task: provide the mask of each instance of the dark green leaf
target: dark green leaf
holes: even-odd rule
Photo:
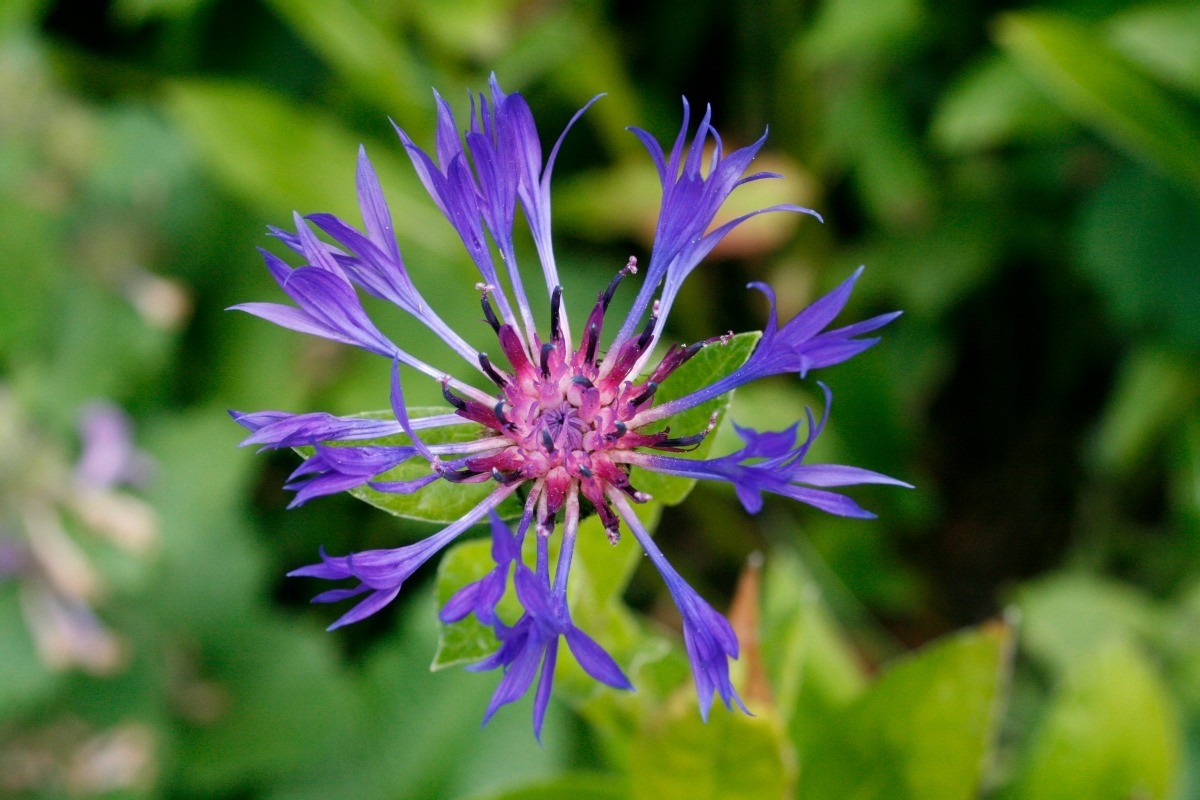
[[[1192,110],[1179,102],[1088,27],[1070,20],[1045,13],[1021,13],[1002,16],[996,32],[998,43],[1050,97],[1059,102],[1065,111],[1101,132],[1120,147],[1151,164],[1167,176],[1194,190],[1200,187],[1200,126]]]

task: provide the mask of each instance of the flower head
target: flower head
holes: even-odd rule
[[[624,525],[646,549],[682,613],[685,640],[704,716],[715,698],[744,709],[730,679],[729,660],[738,657],[738,643],[730,624],[689,586],[659,551],[630,505],[650,500],[631,480],[631,466],[671,475],[732,483],[749,511],[761,508],[761,492],[781,494],[845,517],[868,515],[851,500],[818,487],[901,482],[855,467],[801,463],[822,426],[809,415],[808,436],[797,446],[796,427],[773,434],[738,428],[746,446],[724,457],[697,461],[677,455],[704,442],[717,420],[698,430],[677,430],[658,424],[758,378],[789,372],[801,375],[842,362],[876,343],[862,336],[892,321],[894,314],[826,331],[845,305],[858,274],[780,327],[769,288],[753,283],[772,303],[763,337],[746,364],[708,386],[664,403],[657,400],[658,388],[702,349],[726,346],[728,335],[658,350],[666,317],[685,279],[732,229],[759,213],[816,213],[793,204],[762,208],[714,228],[712,221],[737,186],[778,175],[747,172],[764,139],[726,154],[708,110],[690,139],[686,100],[683,125],[668,154],[648,132],[634,129],[656,165],[663,191],[655,242],[633,305],[604,349],[601,344],[614,294],[640,271],[636,257],[618,270],[573,335],[564,307],[550,230],[550,179],[561,136],[545,161],[529,107],[519,94],[503,92],[493,77],[489,92],[473,99],[469,124],[461,138],[451,108],[439,95],[435,149],[427,154],[399,127],[397,133],[432,201],[456,230],[479,274],[478,303],[496,344],[491,356],[448,327],[421,297],[402,259],[384,194],[365,152],[359,154],[357,180],[362,230],[329,214],[296,215],[294,231],[271,231],[305,261],[296,268],[264,250],[267,268],[295,305],[250,303],[235,307],[295,330],[359,347],[392,361],[391,420],[271,411],[232,414],[252,434],[243,442],[267,448],[308,446],[315,451],[290,477],[296,505],[318,496],[366,485],[382,492],[413,493],[435,482],[492,485],[492,491],[462,518],[425,540],[398,548],[330,557],[290,575],[358,583],[317,595],[318,603],[359,599],[331,628],[354,622],[390,603],[413,572],[472,525],[490,517],[494,569],[452,596],[440,613],[445,622],[472,616],[495,631],[500,648],[474,668],[505,671],[485,717],[528,692],[541,668],[534,699],[534,730],[540,735],[561,637],[589,675],[613,688],[632,688],[617,663],[570,620],[566,589],[581,513],[594,510],[615,545]],[[380,332],[361,306],[359,290],[392,303],[436,333],[492,390],[484,391],[411,355]],[[546,303],[536,315],[517,263],[513,232],[519,206],[533,241],[546,288]],[[409,419],[400,382],[402,364],[439,382],[447,412]],[[473,441],[425,444],[423,431],[474,422],[482,433]],[[382,480],[382,474],[415,457],[429,463],[428,475],[401,481]],[[496,515],[500,504],[512,496],[524,507],[515,533]],[[510,583],[524,612],[515,621],[502,618],[497,605]],[[561,547],[553,570],[547,545],[561,519]],[[536,538],[532,565],[525,563],[522,544],[531,530]],[[407,444],[381,445],[372,440],[405,433]],[[310,224],[332,240],[318,239]]]

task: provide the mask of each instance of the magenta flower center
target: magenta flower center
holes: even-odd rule
[[[543,480],[547,511],[551,516],[561,507],[572,484],[595,506],[614,542],[618,537],[618,518],[610,506],[606,490],[616,487],[638,503],[650,498],[630,485],[628,464],[614,462],[613,451],[647,447],[672,451],[687,450],[702,441],[712,427],[689,437],[672,438],[668,429],[651,433],[633,430],[632,421],[653,404],[658,384],[712,340],[686,347],[674,346],[644,380],[630,379],[634,369],[651,345],[656,318],[652,316],[643,334],[618,344],[608,359],[597,351],[605,313],[623,276],[637,271],[633,258],[600,296],[588,320],[578,347],[571,349],[560,326],[562,288],[556,289],[551,300],[551,338],[543,344],[535,333],[528,347],[512,326],[500,323],[491,308],[486,286],[482,299],[483,312],[496,333],[512,372],[498,370],[484,354],[480,356],[480,365],[499,390],[496,403],[490,408],[475,399],[459,397],[443,382],[443,393],[461,416],[490,428],[511,443],[494,452],[466,459],[460,472],[443,471],[444,476],[464,483],[493,479],[503,484],[533,480]]]

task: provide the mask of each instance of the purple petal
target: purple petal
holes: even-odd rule
[[[572,624],[564,633],[572,653],[583,669],[593,678],[613,688],[627,690],[632,690],[632,685],[615,661],[592,639]]]

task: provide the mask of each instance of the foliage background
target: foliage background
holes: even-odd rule
[[[1200,795],[1200,70],[1200,11],[1191,3],[1061,2],[1003,9],[966,0],[598,2],[318,0],[7,0],[0,20],[0,371],[29,418],[70,448],[78,409],[99,397],[125,406],[159,469],[145,496],[160,516],[161,546],[133,568],[109,568],[114,588],[99,613],[128,642],[128,663],[112,677],[52,671],[39,664],[15,602],[16,580],[0,586],[0,793],[24,796],[267,798],[581,797],[1184,798]],[[731,494],[702,487],[660,522],[663,547],[717,608],[728,608],[741,575],[740,629],[762,633],[742,678],[759,715],[698,725],[666,597],[650,568],[638,565],[623,599],[605,596],[596,618],[629,621],[647,688],[628,702],[565,689],[538,748],[522,705],[478,729],[495,677],[427,670],[437,637],[431,569],[389,611],[330,636],[328,608],[306,606],[311,587],[281,577],[325,545],[332,552],[392,545],[428,530],[339,497],[285,513],[281,484],[294,458],[242,452],[225,408],[354,411],[384,406],[388,373],[375,360],[221,310],[275,292],[253,248],[294,209],[354,214],[355,146],[365,142],[389,193],[404,254],[418,285],[458,329],[477,330],[469,264],[407,167],[386,117],[429,142],[434,86],[461,108],[491,70],[530,99],[546,142],[593,93],[609,92],[571,136],[555,176],[556,238],[575,314],[630,253],[648,254],[658,184],[627,123],[673,137],[683,95],[712,105],[725,140],[746,144],[771,125],[762,164],[789,176],[765,192],[820,209],[827,222],[758,219],[693,276],[671,320],[680,340],[760,327],[764,310],[743,284],[771,280],[787,315],[865,262],[852,314],[904,308],[878,348],[826,375],[837,398],[823,456],[903,477],[917,491],[861,490],[878,522],[841,521],[781,502],[748,519]],[[814,397],[790,380],[738,394],[731,414],[758,427],[789,423]],[[115,730],[124,748],[102,749],[109,772],[85,769]]]

